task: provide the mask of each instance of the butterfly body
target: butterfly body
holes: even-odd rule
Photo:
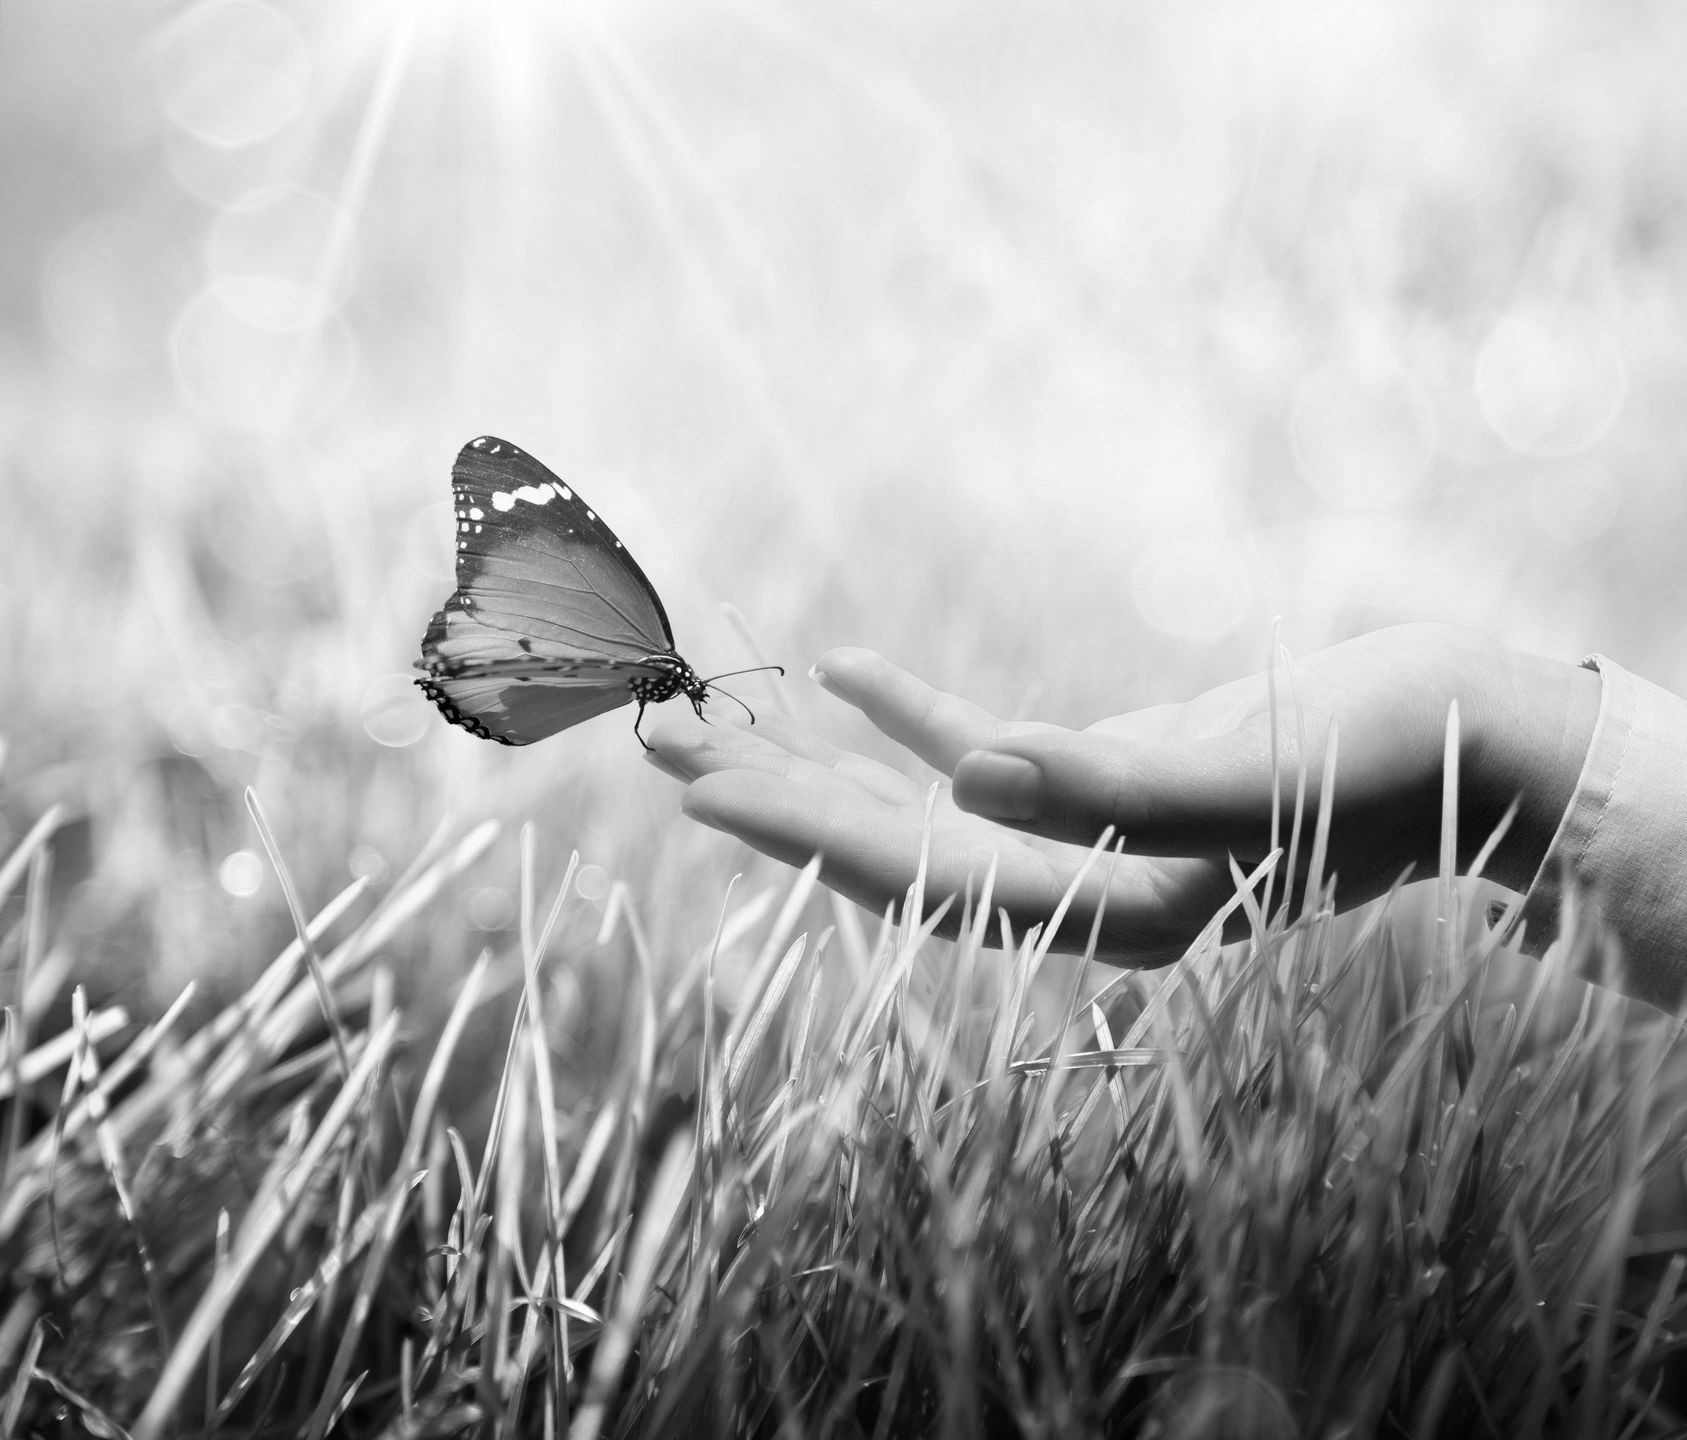
[[[423,637],[418,685],[448,720],[478,736],[508,745],[526,745],[606,711],[637,702],[636,736],[646,706],[684,694],[699,714],[710,687],[677,652],[668,617],[652,585],[617,537],[577,493],[533,457],[506,441],[485,435],[462,447],[453,469],[457,590],[434,616]]]

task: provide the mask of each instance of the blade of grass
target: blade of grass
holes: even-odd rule
[[[46,843],[63,823],[68,812],[64,804],[54,804],[36,821],[11,853],[0,865],[0,904],[9,897],[18,880],[32,863],[36,854],[44,849]]]
[[[23,1124],[29,1107],[22,1103],[21,1060],[30,1045],[29,1008],[27,1002],[31,978],[45,948],[47,889],[51,873],[52,853],[44,844],[47,833],[42,822],[30,833],[42,832],[42,841],[32,846],[27,838],[19,853],[26,852],[29,878],[24,900],[23,925],[24,940],[15,981],[15,1002],[6,1008],[9,1092],[19,1100],[7,1109],[3,1134],[0,1138],[0,1197],[9,1193],[16,1160],[23,1143]]]
[[[286,865],[262,804],[255,791],[249,786],[245,792],[246,805],[276,875],[298,939],[302,947],[308,973],[316,990],[324,1021],[333,1040],[342,1075],[350,1075],[350,1059],[344,1028],[318,953],[312,940],[295,884]]]
[[[298,1151],[284,1150],[268,1169],[236,1237],[231,1263],[201,1297],[164,1365],[151,1396],[133,1430],[135,1440],[152,1440],[163,1435],[211,1337],[251,1274],[267,1254],[269,1242],[288,1217],[295,1199],[366,1098],[388,1057],[397,1032],[396,1017],[390,1017],[384,1027],[370,1036],[350,1075],[318,1124]]]
[[[649,1196],[627,1250],[626,1273],[612,1310],[607,1314],[579,1408],[569,1432],[570,1440],[596,1440],[609,1416],[609,1406],[633,1350],[639,1317],[660,1273],[669,1238],[689,1190],[689,1180],[695,1169],[689,1140],[677,1135],[666,1150],[651,1184]]]
[[[74,1028],[41,1042],[18,1060],[14,1070],[8,1045],[6,1073],[0,1073],[0,1101],[14,1094],[14,1072],[17,1084],[26,1089],[39,1083],[71,1062],[81,1038]],[[89,1012],[86,1034],[87,1042],[99,1046],[130,1026],[130,1018],[126,1009],[114,1007]],[[191,982],[184,993],[191,994]],[[179,1013],[179,1003],[171,1008]]]
[[[556,1111],[556,1089],[550,1065],[549,1040],[544,1027],[543,1004],[539,986],[539,968],[572,888],[579,863],[579,852],[573,852],[540,936],[534,937],[524,928],[523,976],[540,1127],[545,1212],[550,1243],[550,1264],[554,1272],[540,1289],[550,1288],[560,1300],[568,1295],[561,1227],[562,1183],[558,1169],[560,1142]],[[553,1363],[547,1377],[551,1405],[557,1413],[566,1414],[566,1382],[572,1378],[568,1347],[566,1311],[559,1306],[550,1333]],[[536,862],[535,831],[530,822],[522,829],[523,890],[537,894],[531,878]]]
[[[1283,649],[1281,642],[1282,615],[1273,618],[1266,670],[1270,774],[1270,816],[1269,849],[1276,852],[1281,841],[1281,761],[1279,737],[1280,708],[1277,684],[1277,668]],[[1266,913],[1270,913],[1275,875],[1274,871],[1266,876],[1265,888],[1260,903]],[[1292,875],[1285,884],[1285,893],[1292,889]]]
[[[1324,762],[1313,843],[1302,907],[1302,917],[1306,918],[1317,906],[1321,906],[1336,783],[1339,743],[1339,722],[1332,716],[1327,734]]]
[[[465,978],[443,1028],[419,1090],[404,1143],[395,1168],[395,1180],[388,1183],[389,1201],[384,1207],[379,1225],[371,1232],[372,1242],[350,1310],[343,1320],[339,1344],[323,1390],[326,1397],[340,1392],[346,1383],[379,1286],[386,1275],[388,1258],[398,1238],[398,1229],[407,1211],[403,1201],[420,1181],[423,1155],[447,1071],[469,1018],[478,1005],[489,968],[489,956],[483,953]],[[321,1403],[312,1416],[308,1440],[323,1440],[330,1415]],[[395,1026],[399,1017],[395,1011],[387,1017],[386,1024]]]

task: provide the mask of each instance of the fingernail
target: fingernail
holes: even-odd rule
[[[957,805],[964,810],[989,818],[1018,821],[1031,819],[1036,815],[1041,785],[1041,773],[1035,764],[1020,757],[987,751],[973,751],[962,757],[953,775],[953,796]]]
[[[848,700],[848,696],[838,688],[835,678],[831,672],[824,668],[820,661],[816,661],[810,668],[808,672],[809,676],[813,681],[830,694]]]
[[[716,821],[701,802],[694,798],[689,789],[681,796],[680,805],[681,812],[688,818],[711,828],[720,828]]]

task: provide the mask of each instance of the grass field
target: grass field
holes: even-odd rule
[[[1685,207],[1679,157],[1687,25],[1669,5],[1268,5],[626,3],[0,5],[0,993],[9,1014],[0,1070],[0,1428],[23,1434],[319,1434],[338,1405],[343,1434],[658,1433],[673,1420],[755,1434],[1498,1434],[1668,1431],[1676,1331],[1679,1057],[1653,1016],[1485,944],[1434,885],[1357,916],[1261,917],[1255,944],[1136,978],[896,934],[678,815],[676,787],[641,763],[625,711],[523,752],[447,728],[408,683],[422,626],[449,589],[449,460],[472,434],[507,434],[587,490],[662,590],[686,657],[707,673],[777,659],[790,678],[743,693],[890,755],[801,674],[824,645],[863,643],[1003,713],[1072,722],[1186,694],[1262,665],[1274,616],[1296,652],[1403,618],[1452,619],[1566,658],[1595,648],[1681,691]],[[328,975],[312,980],[279,879],[284,869]]]

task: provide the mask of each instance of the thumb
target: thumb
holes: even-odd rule
[[[954,802],[963,810],[1049,839],[1091,845],[1108,824],[1117,828],[1127,852],[1152,855],[1211,856],[1260,852],[1269,843],[1272,778],[1269,750],[1256,736],[1235,733],[1183,742],[1127,743],[1096,735],[1055,734],[1006,737],[962,756],[952,774]]]

